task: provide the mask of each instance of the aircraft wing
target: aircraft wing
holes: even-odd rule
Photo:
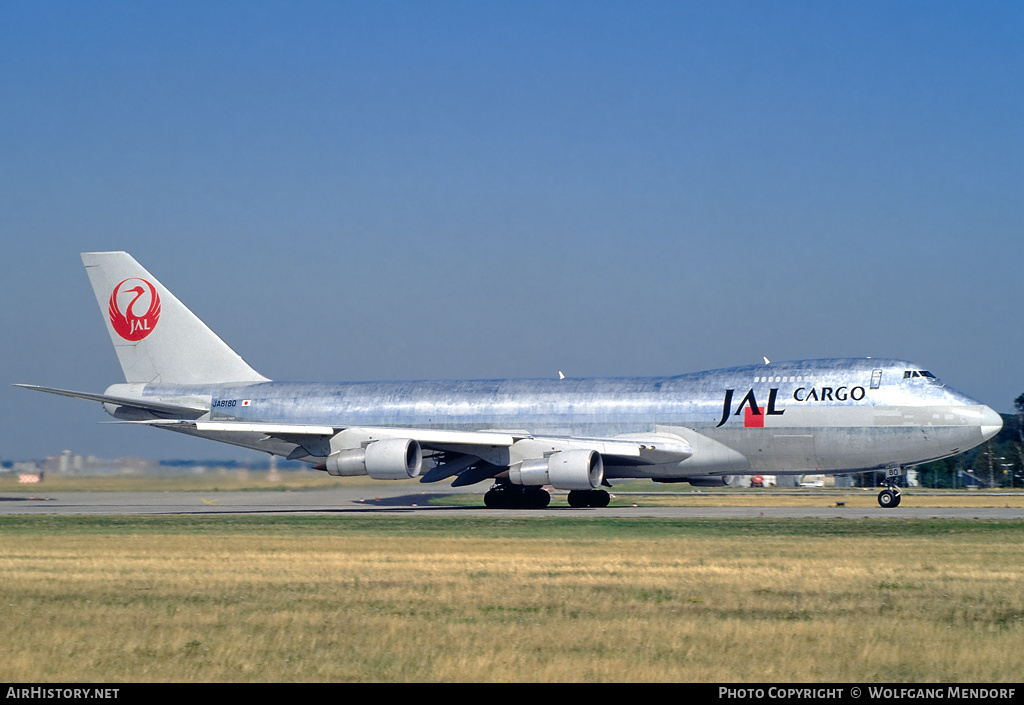
[[[418,446],[415,463],[407,468],[409,477],[418,476],[421,466],[420,453],[427,464],[425,473],[419,476],[422,482],[435,482],[455,476],[454,486],[468,485],[524,468],[535,470],[554,456],[565,458],[574,457],[578,466],[582,456],[597,454],[617,465],[649,465],[680,462],[694,455],[690,443],[679,435],[663,432],[612,437],[542,436],[523,431],[426,429],[420,428],[368,427],[213,420],[200,419],[211,410],[199,400],[163,400],[90,393],[31,385],[17,384],[24,388],[116,406],[123,423],[149,425],[185,432],[247,447],[265,444],[266,451],[311,463],[317,468],[334,472],[329,460],[352,452],[359,453],[374,444],[373,451],[413,444]],[[383,479],[399,478],[394,459],[386,467],[388,474]]]
[[[432,482],[456,475],[465,480],[475,476],[474,470],[493,471],[490,477],[505,468],[529,460],[546,458],[563,451],[576,450],[596,451],[606,458],[614,458],[617,464],[651,464],[682,461],[692,456],[692,447],[680,437],[670,434],[652,434],[607,438],[537,436],[529,433],[494,430],[462,431],[434,429],[379,427],[343,427],[339,426],[228,421],[184,420],[147,420],[132,422],[169,428],[188,428],[200,433],[213,433],[223,441],[235,434],[243,435],[261,434],[265,440],[285,441],[295,446],[288,459],[324,458],[339,451],[363,448],[376,441],[406,439],[414,441],[435,460],[435,467],[423,476],[423,481]]]

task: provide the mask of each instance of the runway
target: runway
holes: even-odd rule
[[[929,518],[1024,519],[1024,508],[1000,507],[937,507],[915,506],[913,494],[904,494],[904,504],[895,509],[838,507],[832,498],[822,495],[821,506],[790,507],[774,506],[770,497],[765,497],[762,506],[706,507],[692,506],[627,506],[596,509],[574,509],[558,502],[545,509],[492,510],[484,508],[482,494],[473,491],[479,498],[479,506],[437,506],[430,502],[459,492],[450,488],[425,492],[411,492],[409,487],[340,487],[327,489],[277,492],[95,492],[42,492],[34,496],[18,493],[0,494],[0,515],[173,515],[260,514],[275,515],[346,514],[519,517],[567,517],[738,518]]]

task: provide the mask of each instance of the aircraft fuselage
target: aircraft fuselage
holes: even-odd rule
[[[910,362],[878,359],[837,359],[774,363],[657,378],[627,378],[325,383],[266,382],[240,385],[163,386],[113,385],[106,394],[142,393],[143,398],[170,401],[187,398],[209,406],[209,420],[270,423],[434,429],[524,431],[536,435],[583,438],[670,434],[708,446],[684,461],[651,465],[605,461],[605,476],[666,478],[753,473],[787,474],[851,472],[920,463],[951,455],[979,444],[998,431],[1002,420],[988,407],[948,387]],[[195,435],[268,451],[282,440],[176,428]]]

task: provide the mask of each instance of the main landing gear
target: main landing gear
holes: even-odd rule
[[[573,490],[569,492],[567,499],[570,506],[574,508],[600,508],[607,507],[610,501],[610,496],[607,491],[599,489],[600,490]]]
[[[485,507],[495,509],[542,509],[548,507],[550,500],[550,494],[541,487],[496,483],[484,495]],[[570,506],[574,508],[596,508],[607,507],[610,501],[610,494],[602,489],[597,490],[576,490],[570,491],[567,498]]]
[[[547,507],[550,501],[550,494],[540,487],[530,486],[522,486],[498,483],[492,486],[484,496],[485,507],[493,509],[542,509]]]

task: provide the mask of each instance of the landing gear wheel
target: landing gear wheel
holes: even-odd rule
[[[496,484],[489,489],[484,496],[485,507],[493,509],[542,509],[548,506],[551,494],[539,487],[524,487]]]
[[[505,503],[505,495],[504,488],[499,485],[495,485],[486,492],[484,496],[484,501],[486,508],[493,509],[503,508]]]
[[[880,492],[878,496],[878,502],[881,507],[886,508],[894,508],[899,506],[901,501],[901,491],[897,483],[899,479],[903,474],[903,469],[897,466],[891,466],[886,469],[886,477],[884,481],[885,489]]]
[[[886,508],[894,508],[899,506],[901,502],[901,491],[896,487],[891,485],[880,492],[878,496],[878,502],[881,507]]]
[[[546,491],[540,488],[531,488],[524,489],[522,496],[523,507],[533,509],[542,509],[547,507],[550,502],[550,494]]]
[[[608,492],[604,490],[574,490],[569,492],[568,498],[568,502],[571,507],[578,508],[592,507],[596,508],[607,507],[610,501],[610,496]]]

